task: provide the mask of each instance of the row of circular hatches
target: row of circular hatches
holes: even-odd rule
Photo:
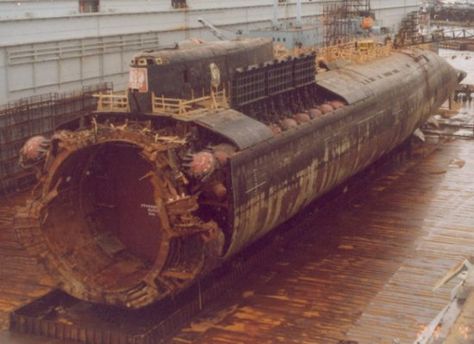
[[[163,59],[160,57],[153,58],[149,58],[141,57],[143,58],[133,59],[131,61],[131,65],[141,66],[142,67],[147,66],[153,64],[153,62],[158,65],[162,65],[163,63]]]

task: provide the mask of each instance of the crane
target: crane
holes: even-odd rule
[[[220,40],[231,40],[236,38],[236,34],[232,33],[232,32],[219,29],[216,27],[211,23],[205,19],[199,17],[198,22],[204,27],[208,28],[214,36]]]

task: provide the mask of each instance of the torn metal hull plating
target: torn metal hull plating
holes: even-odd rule
[[[272,105],[299,102],[298,113],[279,122],[284,131],[274,131],[276,124],[257,117],[251,118],[233,109],[205,113],[193,120],[185,121],[168,117],[138,117],[124,113],[115,123],[109,118],[102,123],[92,122],[89,128],[73,132],[59,132],[54,135],[44,163],[38,171],[40,184],[27,208],[18,212],[16,230],[26,247],[37,256],[58,280],[58,287],[79,299],[129,308],[140,308],[183,290],[204,274],[300,211],[313,200],[364,168],[408,138],[448,97],[457,86],[459,73],[433,52],[420,51],[394,54],[364,65],[356,65],[319,74],[315,85],[285,94],[271,97]],[[304,101],[315,95],[325,101],[319,108],[302,109]]]

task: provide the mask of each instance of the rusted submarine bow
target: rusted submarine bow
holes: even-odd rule
[[[22,164],[36,168],[39,182],[28,205],[17,213],[15,228],[20,239],[58,281],[58,287],[79,299],[123,307],[140,308],[178,292],[189,286],[201,276],[290,218],[318,197],[364,168],[405,140],[451,95],[464,73],[455,70],[436,54],[424,51],[398,52],[363,65],[353,65],[319,74],[314,79],[314,55],[256,64],[244,41],[201,47],[195,58],[186,50],[155,53],[137,57],[134,72],[152,79],[153,74],[179,70],[188,59],[212,56],[212,71],[222,68],[222,76],[234,85],[232,108],[216,108],[183,118],[181,114],[139,113],[100,114],[101,121],[92,120],[87,128],[75,131],[59,131],[50,138],[34,138],[24,146]],[[150,84],[128,92],[141,104],[139,108],[152,110],[157,99],[147,87],[172,87],[171,82],[163,85],[158,77]],[[225,72],[223,68],[247,58],[249,67],[239,67]],[[257,41],[262,61],[267,58],[267,41]],[[190,88],[194,73],[183,74],[183,82]],[[208,73],[209,64],[201,68]]]
[[[165,137],[142,126],[130,127],[119,127],[100,125],[77,136],[67,132],[59,132],[52,137],[50,149],[43,168],[48,170],[48,174],[42,176],[43,189],[37,191],[36,199],[16,216],[16,228],[21,240],[48,268],[61,276],[60,288],[81,299],[133,308],[139,308],[180,289],[216,264],[217,258],[221,256],[224,243],[223,235],[215,221],[205,221],[192,214],[199,208],[196,195],[190,195],[186,190],[188,181],[185,175],[175,166],[173,153],[185,142],[186,138]]]

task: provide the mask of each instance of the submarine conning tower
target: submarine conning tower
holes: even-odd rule
[[[315,79],[316,71],[316,56],[314,52],[303,53],[297,56],[274,57],[272,40],[265,38],[241,38],[229,41],[203,42],[195,40],[186,41],[154,51],[146,51],[135,55],[131,62],[127,102],[127,111],[138,114],[163,114],[181,107],[177,112],[181,113],[196,110],[211,97],[213,101],[220,100],[226,108],[232,108],[267,124],[275,123],[301,110],[312,107],[325,99],[317,99]],[[293,121],[285,121],[284,128],[294,125]],[[343,100],[335,95],[331,95],[332,100]]]
[[[152,107],[150,94],[157,96],[164,96],[172,98],[185,99],[202,96],[209,93],[211,87],[226,87],[232,79],[236,69],[253,65],[257,65],[273,60],[273,44],[270,38],[241,38],[230,41],[202,42],[198,40],[191,40],[178,43],[172,46],[153,51],[147,51],[141,52],[133,57],[130,66],[129,99],[131,111],[148,113],[152,111]]]
[[[267,59],[268,47],[265,40],[253,40],[257,48],[246,52],[248,60],[228,68],[225,52],[239,51],[239,41],[214,43],[225,50],[210,50],[201,44],[137,55],[132,69],[131,88],[120,100],[132,98],[127,106],[91,114],[85,128],[58,131],[50,138],[35,141],[26,148],[22,164],[37,169],[39,184],[26,208],[19,210],[15,221],[16,233],[28,250],[38,257],[56,279],[59,288],[82,300],[136,309],[182,291],[215,267],[293,216],[316,198],[330,190],[406,140],[452,93],[458,84],[458,73],[442,58],[431,52],[418,50],[398,52],[362,65],[353,65],[315,75],[315,55],[309,54],[281,59]],[[193,57],[194,62],[157,64],[155,60],[167,56]],[[231,91],[220,93],[220,88],[227,83]],[[203,97],[192,93],[207,87]],[[187,91],[191,92],[191,101],[185,97]]]

